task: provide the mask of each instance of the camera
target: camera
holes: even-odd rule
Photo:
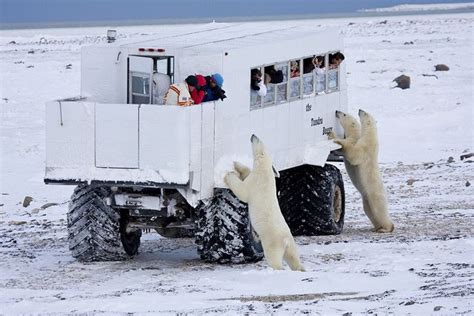
[[[226,98],[225,91],[223,89],[219,88],[218,90],[217,88],[215,92],[214,90],[214,95],[215,97],[220,99],[222,101]]]

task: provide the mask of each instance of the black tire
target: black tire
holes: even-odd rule
[[[74,191],[72,195],[67,216],[67,220],[69,247],[74,258],[84,262],[125,260],[137,254],[140,243],[141,230],[126,233],[127,218],[106,204],[105,198],[111,195],[110,189],[106,187],[87,185],[79,185]]]
[[[279,172],[281,177],[277,179],[277,188],[279,204],[283,215],[293,235],[297,236],[302,235],[307,236],[340,234],[343,230],[345,210],[345,196],[343,180],[340,171],[333,165],[326,164],[324,167],[305,165]]]
[[[197,222],[196,243],[198,246],[198,252],[201,258],[207,262],[216,263],[244,263],[260,261],[263,257],[263,250],[260,242],[251,228],[247,204],[240,201],[230,190],[224,189],[216,189],[214,196],[208,204],[201,203],[197,208]]]

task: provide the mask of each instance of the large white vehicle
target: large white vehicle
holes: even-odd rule
[[[231,170],[234,159],[251,165],[250,135],[255,134],[264,142],[273,156],[274,166],[280,173],[277,183],[280,207],[294,235],[337,234],[342,231],[344,216],[344,186],[338,168],[326,163],[338,146],[327,139],[327,134],[337,128],[335,110],[346,111],[347,103],[344,63],[337,67],[329,67],[331,55],[343,51],[343,42],[338,30],[315,31],[307,27],[284,27],[272,24],[257,29],[247,24],[208,24],[185,33],[167,34],[155,37],[145,36],[139,40],[122,40],[82,49],[81,72],[81,97],[47,102],[45,184],[77,184],[69,205],[68,218],[69,243],[73,256],[81,261],[118,260],[134,256],[138,251],[142,229],[154,229],[164,237],[195,237],[200,256],[209,262],[249,262],[262,258],[262,250],[249,222],[246,206],[230,193],[223,183],[224,172]],[[155,72],[165,74],[172,83],[182,82],[188,75],[221,73],[227,99],[186,106],[156,104],[156,86],[153,82]],[[267,94],[261,97],[251,87],[251,69],[259,69],[266,83]],[[268,83],[270,69],[278,71],[282,77],[275,83]],[[315,57],[319,59],[320,66],[314,66]]]

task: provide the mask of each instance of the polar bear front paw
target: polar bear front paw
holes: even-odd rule
[[[327,135],[329,140],[334,140],[336,137],[336,133],[335,135],[334,131],[330,131]]]
[[[332,139],[334,143],[338,144],[343,147],[344,147],[344,140],[336,138],[334,139]]]
[[[232,179],[236,179],[235,178],[239,179],[239,174],[235,171],[230,171],[232,172],[228,172],[224,177],[224,183],[228,186],[230,186],[230,183],[232,183]]]
[[[245,180],[248,176],[250,173],[250,169],[246,166],[236,161],[234,161],[234,167],[235,171],[239,174],[239,178],[242,180]]]

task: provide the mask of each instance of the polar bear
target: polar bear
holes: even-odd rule
[[[381,233],[386,233],[394,231],[394,226],[387,209],[387,200],[378,166],[378,141],[376,123],[372,116],[363,110],[359,110],[360,123],[352,116],[336,110],[336,116],[343,127],[346,138],[342,139],[336,138],[334,133],[329,134],[329,138],[332,138],[334,142],[340,144],[344,153],[346,169],[355,187],[362,194],[364,212],[368,216],[374,227],[374,231]]]
[[[282,261],[285,260],[292,270],[306,271],[300,262],[297,247],[289,228],[281,212],[277,198],[275,181],[271,158],[264,145],[254,134],[251,138],[254,164],[252,170],[245,166],[237,162],[234,163],[235,170],[226,174],[224,181],[229,188],[239,199],[248,204],[250,220],[253,228],[258,235],[262,243],[265,258],[270,266],[274,269],[279,270],[283,269]]]

